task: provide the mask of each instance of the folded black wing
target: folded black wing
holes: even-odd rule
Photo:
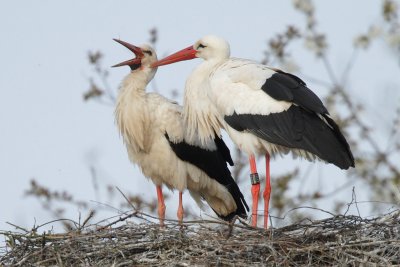
[[[248,210],[247,204],[238,186],[232,177],[229,169],[226,163],[226,150],[221,151],[218,149],[213,151],[204,149],[187,143],[183,141],[177,143],[170,140],[168,134],[165,135],[172,149],[181,160],[189,163],[197,167],[204,172],[210,177],[228,189],[234,199],[237,206],[237,211],[225,217],[218,214],[218,216],[226,220],[230,220],[236,215],[245,218]],[[222,141],[222,139],[216,142],[218,143]],[[229,151],[225,144],[226,149]],[[231,159],[229,153],[229,158]]]
[[[348,144],[339,130],[338,126],[326,114],[325,119],[327,123],[317,115],[293,104],[288,110],[277,113],[272,113],[268,115],[250,114],[241,114],[233,113],[232,115],[224,117],[225,121],[233,128],[238,131],[247,132],[252,133],[258,137],[271,143],[280,145],[285,147],[304,150],[318,156],[319,158],[335,165],[342,169],[347,169],[351,166],[354,166],[354,160]]]

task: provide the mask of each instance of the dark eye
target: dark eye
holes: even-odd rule
[[[206,46],[200,43],[197,47],[197,49],[203,48],[207,47]]]
[[[144,50],[143,53],[145,53],[149,55],[150,56],[152,56],[152,52],[148,50]]]

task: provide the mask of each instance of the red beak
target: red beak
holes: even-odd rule
[[[118,39],[112,39],[115,41],[119,43],[127,48],[131,51],[136,55],[136,58],[125,61],[112,66],[112,67],[116,67],[128,65],[140,64],[141,63],[141,59],[145,56],[144,55],[142,51],[141,48],[138,47]]]
[[[166,65],[181,61],[194,59],[194,58],[198,57],[196,55],[197,51],[192,47],[194,46],[190,46],[177,52],[165,58],[155,62],[151,64],[151,66],[152,68],[164,65]]]

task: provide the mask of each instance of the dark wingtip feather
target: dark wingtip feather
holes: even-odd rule
[[[237,209],[233,212],[225,216],[217,213],[214,209],[214,211],[218,216],[220,218],[226,221],[231,221],[236,217],[234,216],[239,216],[240,218],[247,219],[247,214],[249,210],[249,208],[246,201],[245,201],[244,197],[236,183],[232,184],[226,186],[234,199],[237,206]]]
[[[337,166],[342,169],[348,169],[351,167],[355,167],[355,161],[349,145],[346,139],[340,130],[339,127],[333,119],[328,116],[328,115],[324,114],[323,116],[328,123],[333,129],[334,134],[335,134],[339,141],[342,145],[343,151],[341,159],[341,162],[337,162],[337,164],[333,163]]]
[[[223,220],[231,221],[236,215],[242,218],[246,219],[247,217],[247,213],[249,210],[249,208],[246,201],[245,201],[244,197],[236,183],[231,184],[227,185],[226,186],[233,197],[237,206],[237,210],[234,212],[226,216],[220,216]]]
[[[221,154],[225,160],[230,166],[234,166],[234,163],[230,153],[230,151],[226,144],[225,143],[222,138],[217,135],[215,135],[214,141],[216,145],[218,150]]]

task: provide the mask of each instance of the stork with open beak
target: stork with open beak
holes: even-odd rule
[[[188,142],[185,137],[185,127],[182,117],[182,108],[176,103],[156,93],[146,93],[146,86],[153,78],[156,72],[156,68],[150,68],[151,64],[157,61],[157,57],[153,48],[147,45],[139,47],[120,40],[113,39],[134,53],[137,57],[112,66],[114,67],[129,66],[131,71],[123,80],[119,92],[115,112],[116,122],[127,149],[129,158],[133,163],[138,165],[145,176],[151,179],[157,188],[158,206],[158,213],[161,225],[164,225],[165,213],[165,205],[162,190],[162,185],[166,185],[170,189],[177,189],[179,193],[179,205],[177,215],[181,223],[183,218],[182,192],[187,189],[198,204],[202,207],[202,198],[206,201],[218,216],[226,220],[230,220],[236,215],[245,218],[248,208],[244,199],[227,166],[227,162],[233,164],[228,148],[220,137],[216,136],[208,142],[203,144],[198,140],[194,139]]]
[[[204,142],[220,134],[220,127],[224,128],[237,146],[249,155],[252,189],[252,225],[257,227],[257,213],[260,184],[256,166],[255,155],[264,153],[266,160],[266,186],[263,194],[264,200],[264,228],[268,226],[269,203],[271,190],[270,179],[270,155],[285,154],[291,151],[294,156],[300,156],[312,161],[318,159],[335,165],[342,169],[347,169],[354,166],[354,159],[347,141],[321,101],[306,85],[304,81],[294,75],[275,68],[269,67],[250,60],[235,58],[230,58],[230,46],[223,38],[210,35],[202,38],[194,44],[163,59],[152,64],[152,68],[180,61],[200,58],[204,60],[192,73],[187,79],[185,88],[184,111],[185,122],[189,127],[189,136],[197,135]]]

